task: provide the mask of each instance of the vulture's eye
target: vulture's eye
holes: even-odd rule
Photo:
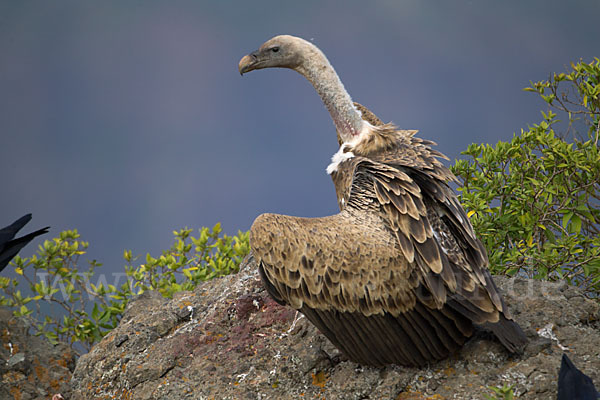
[[[272,46],[271,51],[275,53],[279,51],[279,47],[275,46],[277,47],[273,47]]]

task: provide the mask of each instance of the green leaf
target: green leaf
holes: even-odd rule
[[[581,232],[582,222],[581,218],[578,215],[574,214],[571,219],[570,230],[571,233],[575,233],[578,234]]]
[[[567,226],[569,222],[573,216],[574,215],[573,212],[569,211],[565,213],[562,219],[562,224],[563,228],[567,228]]]

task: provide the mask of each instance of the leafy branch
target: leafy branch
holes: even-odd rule
[[[193,289],[203,281],[235,272],[244,256],[249,252],[248,233],[239,232],[236,236],[221,235],[221,228],[219,223],[212,228],[201,228],[199,237],[193,237],[191,228],[173,232],[175,239],[173,246],[155,258],[147,253],[144,264],[135,266],[136,259],[129,250],[123,251],[126,264],[124,273],[112,273],[113,284],[107,282],[106,275],[95,273],[102,264],[90,260],[88,270],[80,271],[80,257],[86,253],[89,244],[81,240],[77,230],[61,232],[59,237],[45,241],[36,254],[30,258],[15,257],[13,261],[16,273],[22,276],[31,295],[25,296],[18,287],[20,280],[0,277],[0,305],[14,308],[14,314],[29,319],[36,334],[45,336],[52,342],[62,341],[70,344],[76,352],[82,348],[86,351],[117,325],[129,301],[146,290],[156,290],[166,297],[171,297],[175,292]],[[62,317],[51,316],[49,311]],[[121,278],[126,279],[122,284],[118,282]],[[58,313],[56,305],[62,312]]]
[[[600,209],[600,155],[597,144],[600,119],[600,62],[597,58],[591,64],[573,64],[571,72],[553,75],[549,80],[535,83],[525,90],[537,93],[555,110],[567,114],[569,121],[566,132],[556,133],[560,122],[552,109],[542,113],[544,120],[513,136],[511,142],[499,142],[495,145],[472,144],[463,154],[470,158],[457,161],[451,170],[462,180],[461,199],[476,230],[489,252],[491,268],[494,273],[515,274],[540,279],[563,279],[580,286],[592,297],[600,296]],[[576,137],[569,143],[566,139],[574,127],[575,119],[588,125],[587,140],[582,140]]]

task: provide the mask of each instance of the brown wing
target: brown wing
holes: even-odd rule
[[[511,320],[510,314],[489,273],[487,255],[483,246],[476,236],[468,218],[453,191],[448,186],[446,182],[457,180],[438,158],[448,159],[445,155],[431,148],[435,143],[415,137],[416,131],[397,130],[393,124],[384,124],[377,119],[372,134],[350,150],[375,162],[374,176],[377,195],[406,255],[410,256],[412,251],[417,250],[419,270],[424,273],[423,278],[429,292],[429,302],[437,306],[444,301],[448,288],[451,294],[447,300],[450,305],[475,323],[483,325],[492,330],[507,349],[513,352],[520,352],[526,343],[526,338],[519,326]],[[401,173],[390,181],[390,168]],[[418,209],[419,218],[415,218],[413,204],[425,207]],[[437,250],[432,244],[428,226],[431,227]],[[411,182],[420,189],[420,197],[412,189]],[[340,199],[339,183],[332,175]],[[427,232],[427,238],[422,237],[423,231]],[[438,271],[441,261],[443,269]],[[420,239],[412,242],[411,237]]]
[[[251,229],[251,244],[253,253],[268,291],[277,301],[299,310],[349,358],[361,364],[381,366],[392,363],[413,366],[444,358],[461,346],[471,333],[471,325],[467,319],[449,310],[429,309],[417,300],[415,292],[419,290],[419,282],[410,265],[398,250],[396,239],[386,228],[383,220],[362,215],[353,215],[346,210],[335,216],[311,219],[265,214],[257,218]]]
[[[427,297],[427,290],[422,283],[422,274],[415,266],[415,256],[407,257],[399,246],[397,235],[389,228],[385,214],[380,213],[381,204],[375,195],[373,162],[359,157],[343,162],[338,171],[350,168],[355,171],[347,206],[338,215],[322,218],[300,218],[269,214],[261,215],[251,227],[251,247],[262,277],[270,294],[279,302],[300,310],[340,349],[354,361],[368,365],[383,365],[393,363],[413,366],[444,358],[460,347],[472,332],[471,323],[465,317],[449,308],[426,306],[419,298]],[[391,180],[403,174],[392,168],[379,167],[378,176]],[[419,197],[417,186],[405,176],[405,189]],[[423,208],[417,199],[416,203],[407,207],[418,214],[417,207]]]
[[[322,218],[303,218],[266,214],[258,217],[251,229],[251,247],[268,290],[276,300],[301,311],[340,349],[356,362],[371,365],[399,364],[420,365],[445,357],[461,346],[472,333],[472,322],[489,326],[510,350],[515,351],[524,338],[518,326],[503,315],[504,306],[483,264],[472,266],[473,261],[487,261],[485,253],[476,240],[465,216],[449,188],[431,183],[422,188],[421,176],[415,179],[402,170],[360,157],[355,157],[341,163],[336,174],[354,170],[347,197],[347,205],[338,215]]]
[[[414,306],[415,298],[412,292],[409,267],[404,258],[395,250],[395,238],[384,229],[383,222],[374,218],[354,218],[344,211],[337,215],[321,218],[302,218],[273,214],[263,214],[256,219],[252,226],[250,236],[252,251],[258,263],[263,265],[264,273],[277,293],[277,299],[299,310],[304,305],[325,310],[335,309],[342,312],[360,312],[366,315],[381,313],[384,309],[397,314]],[[375,228],[365,232],[364,223]],[[386,286],[380,286],[380,282],[385,282]]]
[[[409,260],[413,257],[425,291],[418,292],[418,300],[430,308],[450,308],[468,318],[471,322],[490,328],[509,351],[520,352],[526,343],[526,337],[518,325],[512,321],[508,310],[489,273],[487,254],[482,244],[476,237],[469,220],[453,192],[446,184],[423,172],[405,167],[394,167],[374,163],[367,166],[373,176],[376,195],[386,215],[390,227],[397,237],[405,257]]]

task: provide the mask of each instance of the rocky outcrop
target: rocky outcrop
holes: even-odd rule
[[[511,356],[488,334],[481,332],[451,358],[422,369],[393,366],[378,368],[362,367],[345,359],[312,325],[289,308],[281,307],[268,297],[255,270],[243,266],[238,274],[206,282],[192,292],[181,292],[170,301],[155,293],[147,292],[131,303],[120,324],[78,362],[72,380],[75,399],[284,399],[288,398],[365,399],[415,399],[428,398],[469,399],[491,394],[490,386],[514,385],[515,393],[526,399],[555,399],[557,378],[562,352],[567,351],[577,366],[596,382],[600,380],[600,307],[597,302],[586,299],[578,289],[562,284],[498,277],[496,280],[515,318],[531,340],[523,356]]]
[[[70,381],[72,372],[75,366],[75,354],[67,344],[51,345],[45,338],[30,335],[28,326],[23,319],[12,317],[12,311],[6,308],[0,308],[0,399],[28,400],[33,399],[49,399],[56,395],[62,395],[66,400],[70,395]],[[54,398],[62,398],[58,396]]]

